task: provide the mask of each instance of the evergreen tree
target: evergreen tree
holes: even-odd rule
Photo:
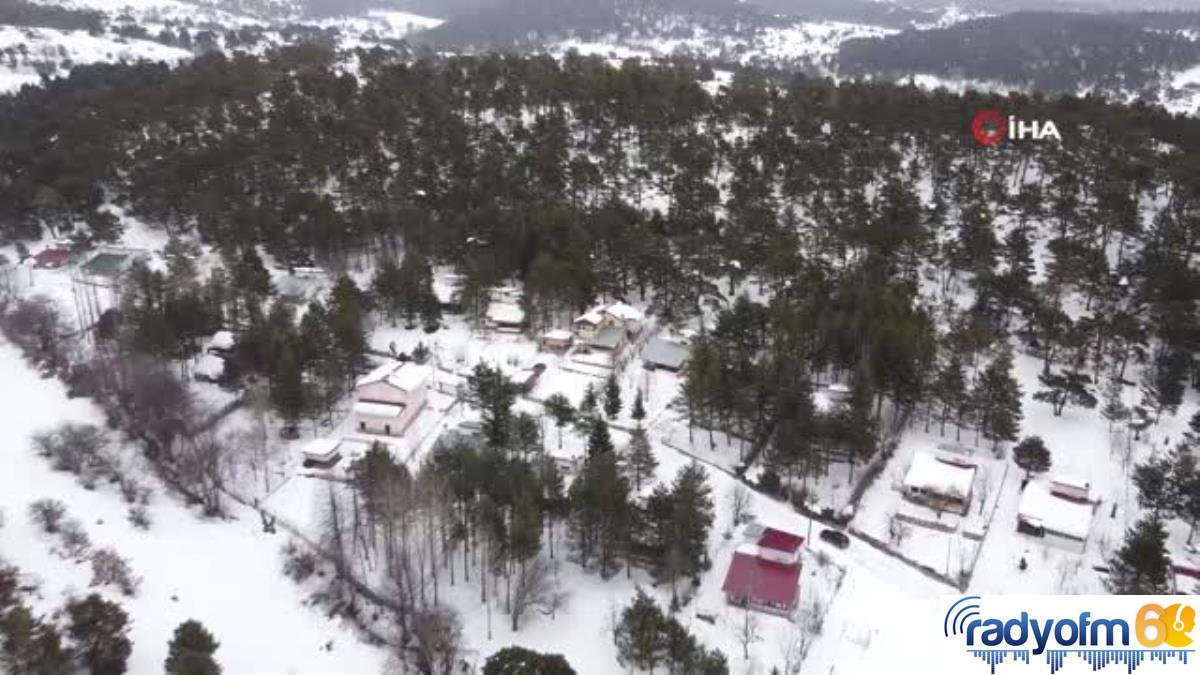
[[[1132,478],[1133,482],[1138,491],[1139,505],[1150,510],[1156,519],[1174,512],[1179,500],[1176,491],[1176,485],[1172,480],[1172,459],[1160,456],[1152,458],[1136,466]]]
[[[652,671],[662,658],[660,635],[664,628],[664,618],[656,603],[642,589],[638,588],[633,602],[622,611],[621,618],[614,632],[614,637],[618,650],[618,658],[623,666],[648,671]]]
[[[219,675],[222,671],[213,656],[219,645],[208,630],[198,621],[188,620],[178,626],[168,647],[168,656],[165,663],[166,675]]]
[[[67,633],[74,644],[77,660],[93,675],[123,675],[126,671],[128,658],[132,650],[132,645],[128,637],[128,615],[117,605],[107,601],[97,594],[91,594],[85,598],[68,603],[66,610],[69,622]]]
[[[559,654],[545,654],[515,646],[511,646],[502,649],[491,655],[484,664],[483,675],[576,675],[574,671],[563,656]]]
[[[598,406],[597,396],[595,390],[590,382],[585,387],[584,394],[579,407],[579,411],[583,417],[594,416]]]
[[[469,403],[481,411],[484,435],[493,449],[508,449],[512,438],[512,407],[516,400],[517,390],[515,384],[508,379],[499,368],[492,367],[481,362],[473,369],[472,373],[467,379],[467,395]]]
[[[646,412],[643,399],[643,392],[641,388],[638,388],[635,397],[631,410],[631,418],[640,426],[643,421],[646,417]]]
[[[604,409],[605,413],[609,419],[614,419],[620,412],[622,408],[621,390],[614,372],[610,375],[606,382],[604,393]]]
[[[978,432],[995,446],[1004,441],[1013,441],[1017,439],[1022,418],[1021,401],[1021,392],[1018,384],[1012,374],[1013,365],[1011,351],[1004,347],[1000,353],[987,367],[982,374],[972,394],[973,406],[979,415]]]
[[[548,397],[544,402],[544,407],[546,411],[554,419],[555,425],[558,431],[558,449],[562,448],[562,429],[575,419],[575,410],[566,396],[560,393],[555,393]]]
[[[1118,595],[1160,595],[1170,593],[1171,562],[1166,549],[1166,533],[1161,520],[1152,516],[1138,521],[1126,534],[1125,542],[1109,561],[1110,570],[1106,584],[1110,593]]]
[[[653,451],[648,435],[645,429],[638,427],[631,433],[626,460],[626,465],[633,479],[636,491],[640,492],[643,480],[652,478],[658,463]]]
[[[1060,416],[1067,403],[1090,409],[1095,407],[1098,402],[1091,390],[1092,379],[1088,375],[1075,371],[1064,370],[1060,373],[1044,372],[1038,376],[1043,388],[1032,395],[1035,400],[1051,403],[1054,416]]]
[[[591,426],[590,434],[587,443],[587,457],[591,459],[605,453],[613,453],[614,447],[609,430],[608,424],[602,420],[597,419]]]
[[[283,419],[289,422],[295,422],[305,409],[305,400],[301,369],[290,344],[285,344],[277,356],[270,378],[270,397],[272,404]]]
[[[63,647],[58,632],[54,626],[34,617],[27,607],[19,604],[4,612],[5,603],[0,602],[0,671],[33,675],[60,675],[71,672],[71,656]]]
[[[1045,473],[1051,467],[1051,454],[1040,436],[1028,436],[1021,440],[1013,449],[1013,458],[1018,467],[1026,471],[1025,481],[1029,480],[1033,473]]]

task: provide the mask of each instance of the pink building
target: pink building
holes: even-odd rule
[[[432,376],[432,368],[411,363],[387,363],[359,379],[356,385],[356,401],[353,408],[357,430],[363,433],[402,436],[426,404],[428,384]]]
[[[722,588],[730,604],[787,616],[792,614],[798,606],[801,574],[800,551],[805,538],[788,532],[771,528],[765,528],[755,544],[744,544],[736,550],[729,566]]]

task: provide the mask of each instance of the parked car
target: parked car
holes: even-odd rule
[[[824,529],[819,534],[819,538],[827,543],[840,549],[846,549],[850,543],[850,538],[843,532],[839,530],[829,529]]]

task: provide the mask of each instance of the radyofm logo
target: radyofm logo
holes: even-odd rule
[[[1145,661],[1186,666],[1194,652],[1192,635],[1196,620],[1194,597],[1178,596],[1165,599],[1152,596],[1106,596],[1101,600],[1105,607],[1100,611],[1085,609],[1069,613],[1047,608],[1096,600],[1097,596],[1046,596],[1038,598],[1037,609],[1008,610],[997,615],[986,610],[990,603],[979,596],[966,596],[953,601],[944,615],[942,628],[945,637],[962,641],[966,651],[991,666],[992,672],[1008,658],[1031,665],[1031,656],[1044,656],[1052,674],[1064,666],[1066,655],[1080,656],[1094,671],[1111,664],[1124,664],[1130,673]],[[1010,600],[993,595],[994,600]],[[1114,604],[1123,606],[1114,611]]]

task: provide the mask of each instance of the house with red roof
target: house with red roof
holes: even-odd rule
[[[804,538],[789,532],[765,527],[759,535],[756,542],[743,544],[735,552],[729,566],[722,588],[730,604],[782,615],[790,615],[798,606],[801,573],[800,552]]]
[[[70,251],[65,248],[48,248],[33,256],[34,264],[36,268],[51,269],[60,268],[68,262],[70,258]]]

